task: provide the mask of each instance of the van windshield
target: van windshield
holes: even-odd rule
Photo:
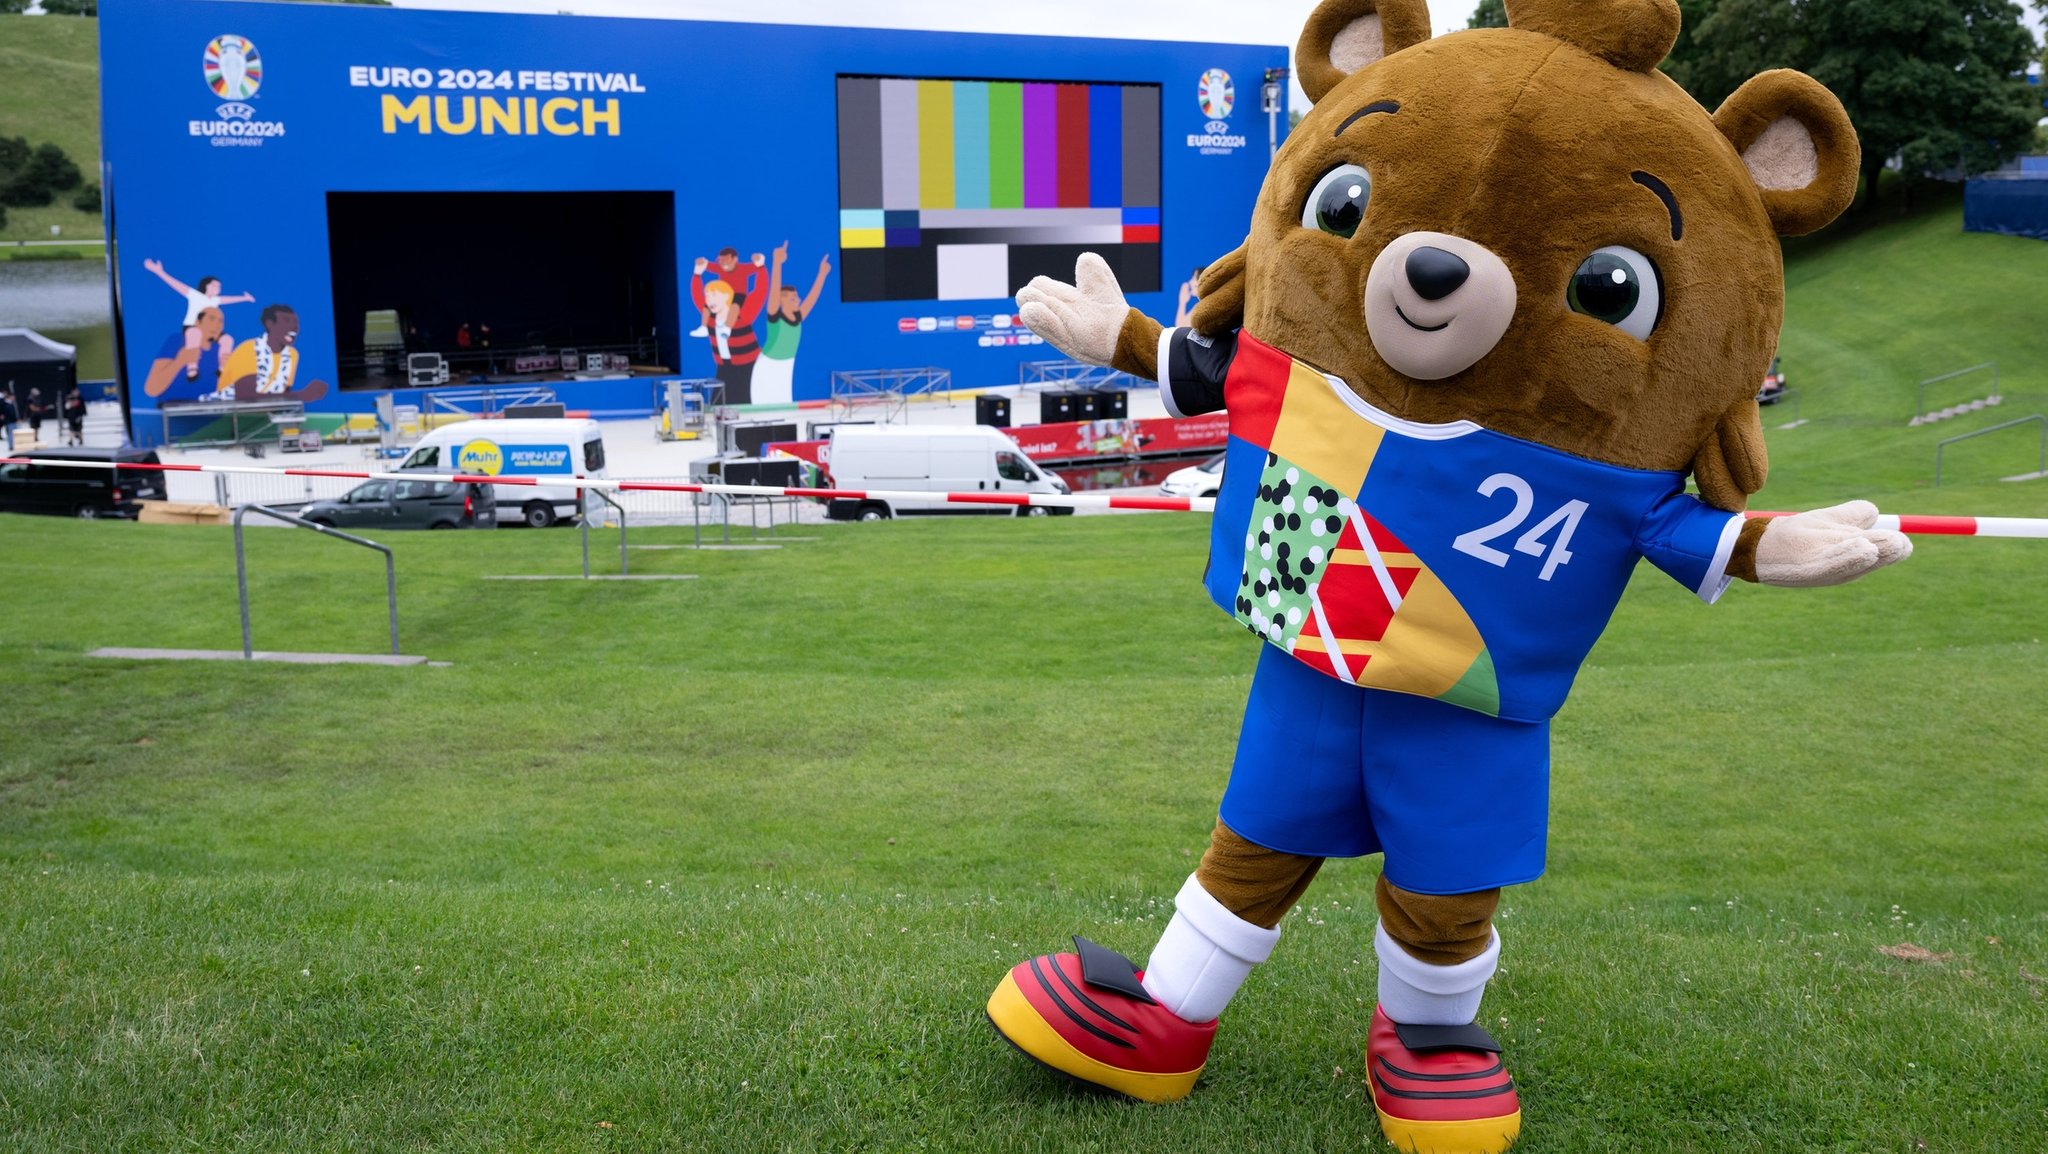
[[[415,451],[411,456],[406,459],[401,467],[406,468],[426,466],[430,467],[439,466],[439,446],[425,446]]]
[[[586,474],[593,474],[605,469],[605,455],[603,442],[599,440],[593,440],[584,444],[584,466]]]
[[[1037,479],[1037,475],[1023,458],[1011,452],[997,452],[996,457],[997,470],[1000,477],[1007,480],[1024,481],[1032,481]]]

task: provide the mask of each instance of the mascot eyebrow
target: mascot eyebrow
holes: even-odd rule
[[[1663,203],[1669,213],[1671,221],[1671,233],[1673,241],[1681,241],[1683,233],[1683,218],[1674,195],[1668,186],[1654,175],[1641,171],[1636,171],[1631,174],[1632,180],[1655,194]]]
[[[1340,136],[1354,123],[1367,116],[1377,113],[1393,114],[1399,111],[1400,105],[1393,101],[1380,101],[1369,105],[1348,117],[1342,122],[1333,134],[1333,137]]]

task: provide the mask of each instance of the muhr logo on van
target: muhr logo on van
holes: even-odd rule
[[[504,457],[498,445],[488,440],[478,439],[464,444],[458,451],[455,463],[459,472],[466,475],[497,476],[503,471]]]

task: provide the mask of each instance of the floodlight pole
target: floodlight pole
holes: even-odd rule
[[[1268,117],[1269,139],[1269,162],[1277,157],[1278,140],[1277,117],[1284,103],[1284,86],[1292,74],[1288,68],[1265,69],[1261,92],[1262,108]]]

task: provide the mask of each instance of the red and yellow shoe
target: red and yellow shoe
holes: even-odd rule
[[[1477,1024],[1458,1026],[1406,1026],[1393,1023],[1382,1010],[1376,1009],[1371,1025],[1367,1055],[1370,1088],[1383,1132],[1389,1143],[1411,1154],[1498,1154],[1513,1145],[1519,1133],[1521,1118],[1517,1094],[1500,1058],[1500,1045]]]
[[[1135,965],[1122,955],[1076,936],[1076,952],[1040,956],[1014,967],[988,1001],[987,1014],[999,1034],[1030,1058],[1081,1081],[1149,1102],[1175,1101],[1190,1092],[1206,1062],[1217,1024],[1187,1022],[1161,1006],[1143,989]]]

